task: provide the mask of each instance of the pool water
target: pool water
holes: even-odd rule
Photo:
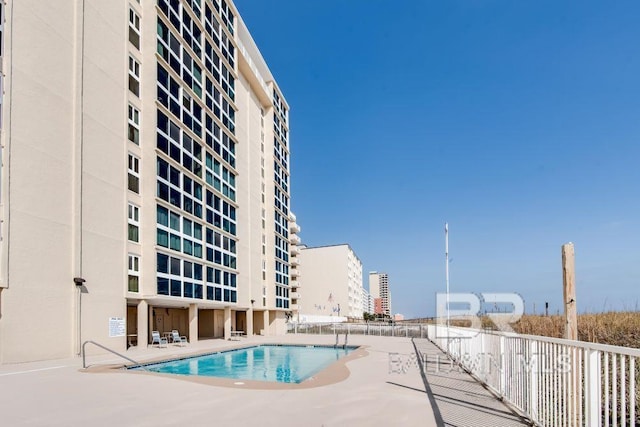
[[[191,375],[262,381],[272,381],[286,383],[299,383],[312,376],[358,347],[337,348],[318,346],[261,345],[242,349],[165,362],[155,364],[145,365],[146,370],[154,372],[184,375]],[[132,368],[137,371],[142,368]]]

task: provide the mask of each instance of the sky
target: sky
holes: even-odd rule
[[[449,223],[450,292],[518,292],[525,301],[526,312],[541,312],[548,301],[552,314],[562,310],[561,245],[575,243],[577,311],[638,310],[640,302],[640,30],[640,2],[469,0],[428,1],[424,0],[238,0],[234,1],[290,105],[291,204],[302,230],[300,237],[309,246],[349,243],[363,264],[364,288],[368,288],[368,271],[388,272],[394,312],[413,318],[435,314],[435,293],[445,291],[444,223]]]

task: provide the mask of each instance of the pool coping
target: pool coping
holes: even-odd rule
[[[299,383],[289,383],[216,377],[194,376],[162,373],[130,369],[139,366],[134,364],[117,364],[94,366],[80,371],[88,373],[111,373],[145,375],[149,375],[212,386],[240,389],[261,390],[291,390],[321,387],[341,382],[347,379],[351,373],[346,364],[350,362],[369,355],[368,345],[349,345],[346,347],[355,348],[351,352],[332,363],[328,366],[315,374]],[[182,354],[176,358],[161,357],[153,358],[140,363],[141,366],[208,355],[217,354],[259,346],[297,346],[304,347],[308,346],[333,348],[333,345],[321,345],[309,343],[298,343],[294,344],[275,342],[265,342],[258,344],[233,345],[217,351],[205,350]]]

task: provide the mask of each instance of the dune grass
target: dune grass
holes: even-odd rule
[[[578,340],[611,345],[640,348],[640,312],[608,312],[595,314],[578,314]],[[516,323],[512,325],[515,331],[522,334],[538,335],[551,337],[562,338],[564,331],[564,317],[560,316],[525,315]]]

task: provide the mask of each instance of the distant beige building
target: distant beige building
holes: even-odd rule
[[[253,334],[284,334],[287,320],[294,308],[290,255],[298,228],[290,207],[289,106],[233,3],[227,0],[180,1],[98,0],[70,1],[18,0],[0,3],[1,106],[0,257],[0,364],[59,358],[78,354],[82,341],[93,340],[121,352],[130,344],[147,345],[152,329],[162,332],[176,329],[191,341],[230,336],[231,328]]]
[[[344,321],[348,318],[362,319],[363,315],[363,298],[362,263],[348,244],[328,246],[303,248],[298,256],[300,260],[300,264],[298,268],[301,272],[304,285],[301,290],[301,303],[299,307],[299,322],[315,322]]]
[[[391,293],[389,285],[389,281],[387,273],[379,273],[374,271],[369,273],[369,291],[374,303],[374,311],[378,314],[383,314],[391,316]],[[378,304],[376,304],[376,299],[379,299]]]

